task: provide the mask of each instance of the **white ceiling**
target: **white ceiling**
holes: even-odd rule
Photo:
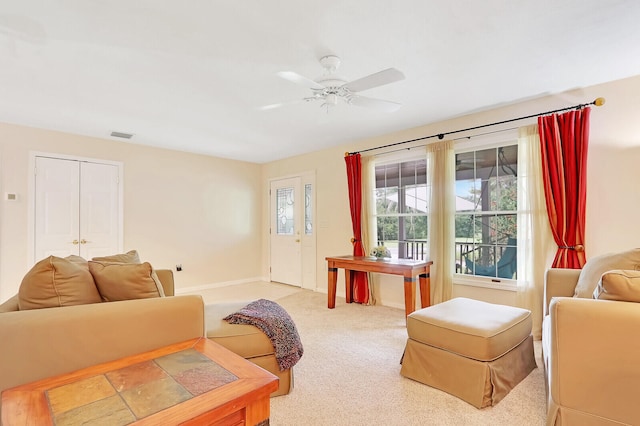
[[[0,0],[0,121],[111,139],[112,130],[135,134],[130,142],[260,163],[422,125],[484,109],[640,74],[640,3],[636,0],[393,0],[227,0]],[[276,76],[277,71],[289,70],[314,79],[322,73],[318,58],[331,53],[343,58],[339,72],[350,81],[392,66],[404,72],[406,80],[366,91],[363,95],[400,102],[404,107],[390,114],[341,103],[328,114],[316,103],[301,103],[263,112],[260,106],[307,97],[311,91]]]

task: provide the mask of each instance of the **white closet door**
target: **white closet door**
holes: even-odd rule
[[[122,232],[120,196],[120,165],[36,156],[35,160],[34,237],[34,263],[50,255],[64,257],[72,254],[79,255],[87,259],[97,256],[113,254],[121,251]]]
[[[79,223],[80,247],[80,256],[87,259],[98,256],[106,256],[118,252],[119,232],[119,204],[118,185],[119,171],[117,166],[108,164],[102,164],[87,162],[81,162],[80,167],[80,219]]]
[[[79,221],[79,162],[41,157],[36,157],[35,186],[35,260],[37,261],[51,255],[62,257],[72,254],[79,255],[80,238],[78,225]]]

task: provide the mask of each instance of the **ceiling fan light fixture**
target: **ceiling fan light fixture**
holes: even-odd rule
[[[324,97],[324,101],[321,107],[325,109],[327,114],[328,114],[330,109],[338,105],[339,96],[337,94],[331,93],[330,94],[326,94]]]
[[[387,112],[393,112],[400,108],[400,103],[360,96],[359,92],[399,81],[405,78],[403,73],[394,68],[389,68],[356,80],[349,81],[335,73],[340,64],[340,58],[334,55],[328,55],[321,58],[320,62],[324,70],[323,75],[313,80],[291,71],[283,71],[276,73],[279,77],[305,87],[311,90],[312,96],[303,98],[304,101],[318,100],[322,101],[321,106],[327,110],[337,105],[340,98],[349,105],[376,109]],[[281,106],[283,103],[273,105]]]

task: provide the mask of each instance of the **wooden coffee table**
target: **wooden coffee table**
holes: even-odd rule
[[[2,394],[2,425],[75,425],[79,424],[140,425],[268,425],[270,412],[270,394],[278,388],[278,378],[208,339],[198,338],[137,355],[102,364],[6,390]]]

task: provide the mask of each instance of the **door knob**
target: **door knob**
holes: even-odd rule
[[[88,241],[84,239],[81,239],[80,242],[80,244],[84,244],[88,243]]]
[[[76,245],[79,244],[78,240],[74,239],[72,242],[72,244]]]

